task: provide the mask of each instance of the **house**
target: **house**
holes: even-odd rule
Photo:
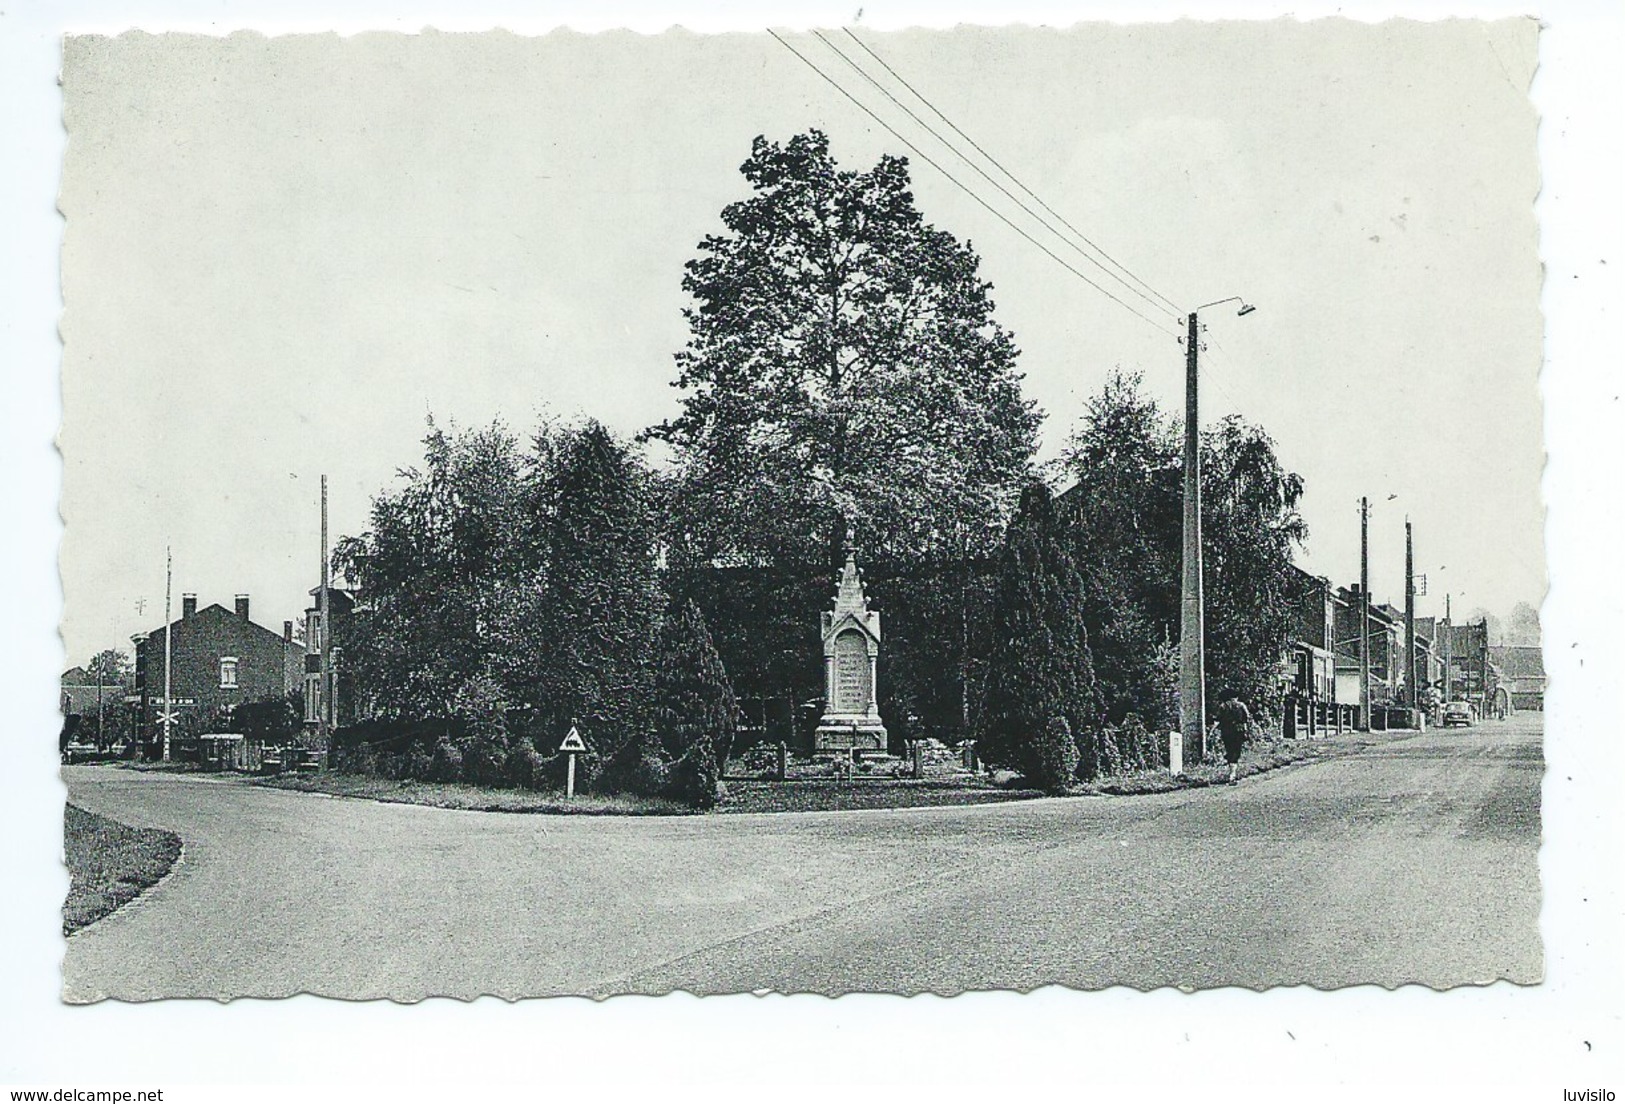
[[[1493,667],[1499,669],[1500,685],[1505,688],[1511,709],[1543,711],[1544,693],[1546,678],[1543,665],[1542,647],[1534,646],[1488,646],[1489,659]]]
[[[1445,695],[1447,700],[1465,700],[1478,706],[1481,710],[1485,707],[1487,694],[1493,693],[1494,681],[1493,665],[1489,653],[1487,623],[1482,620],[1476,623],[1445,626],[1445,634],[1448,639],[1449,670],[1445,674]]]
[[[1284,719],[1289,734],[1300,732],[1313,736],[1329,730],[1340,730],[1357,724],[1358,682],[1351,691],[1339,681],[1336,650],[1338,622],[1346,602],[1327,580],[1292,567],[1293,617],[1288,653],[1283,659]]]
[[[196,594],[183,594],[181,617],[167,625],[171,660],[169,699],[176,723],[188,727],[213,720],[220,711],[228,712],[247,702],[282,699],[295,687],[299,664],[295,658],[303,649],[293,641],[293,622],[285,620],[281,634],[251,621],[249,595],[237,594],[233,610],[214,603],[200,610]],[[165,691],[165,625],[139,636],[136,643],[135,684],[142,733],[149,743],[159,738]]]
[[[1369,621],[1370,689],[1373,704],[1388,704],[1395,700],[1402,677],[1404,664],[1404,617],[1402,612],[1389,605],[1367,605]],[[1338,590],[1334,650],[1338,656],[1337,668],[1340,673],[1352,666],[1355,681],[1354,700],[1359,701],[1358,672],[1360,651],[1362,594],[1357,583]],[[1339,681],[1339,692],[1345,688]]]
[[[340,676],[339,663],[342,653],[342,644],[349,630],[355,608],[355,598],[349,591],[329,586],[327,592],[329,633],[322,630],[321,589],[319,585],[309,592],[311,602],[305,611],[304,644],[300,658],[299,677],[303,697],[304,723],[307,730],[313,731],[319,727],[327,708],[326,720],[330,725],[341,726],[353,723],[355,719],[354,685],[352,681]],[[325,644],[331,654],[328,676],[330,682],[324,694],[322,650]]]

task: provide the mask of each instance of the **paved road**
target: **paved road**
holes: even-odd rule
[[[953,991],[1063,984],[1086,987],[1456,984],[1540,980],[1539,797],[1543,767],[1538,713],[1470,730],[1386,738],[1360,753],[1248,779],[1239,786],[1127,799],[1060,799],[977,807],[814,814],[635,819],[467,813],[319,797],[212,780],[83,767],[64,770],[73,801],[131,824],[170,827],[185,839],[186,855],[169,879],[130,906],[67,940],[65,999],[325,995],[356,998],[691,991]]]

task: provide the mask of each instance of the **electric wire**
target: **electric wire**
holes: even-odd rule
[[[843,28],[844,32],[901,84],[958,135],[1040,206],[1085,243],[1132,280],[1165,304],[1178,315],[1183,311],[1168,298],[1122,264],[1055,210],[958,126],[849,28]]]
[[[833,78],[774,31],[768,29],[771,36],[846,98],[981,206],[1065,269],[1112,301],[1168,337],[1178,337],[1175,333],[1147,316],[1078,269],[1044,245],[975,192],[888,123]]]
[[[1160,312],[1165,309],[1163,305],[1119,275],[1113,272],[1054,227],[1045,217],[1030,207],[1018,196],[992,176],[947,138],[894,96],[888,89],[843,52],[821,32],[814,30],[813,34],[828,48],[894,105],[991,185],[1014,203],[1025,213],[1057,237],[1060,241],[1110,278],[1118,282],[1130,293],[1141,299],[1153,309]],[[971,140],[966,138],[985,157],[1009,177],[1008,172]],[[1178,310],[1174,308],[1174,321],[1178,321]],[[923,99],[916,91],[915,96]],[[949,121],[949,127],[954,125]]]

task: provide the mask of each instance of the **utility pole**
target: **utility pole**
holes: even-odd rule
[[[1444,625],[1444,699],[1447,702],[1455,700],[1453,692],[1453,628],[1451,622],[1451,596],[1447,592]]]
[[[328,550],[327,476],[323,473],[320,478],[320,518],[321,568],[318,607],[317,645],[319,649],[320,683],[318,710],[318,736],[324,755],[331,766],[330,738],[331,706],[332,695],[330,683],[331,675],[329,613],[330,568]]]
[[[1360,501],[1361,526],[1360,637],[1360,730],[1370,731],[1371,725],[1370,652],[1370,626],[1369,618],[1370,604],[1369,581],[1368,535],[1369,502],[1363,495]]]
[[[1406,538],[1405,599],[1406,649],[1406,704],[1413,710],[1420,709],[1421,701],[1416,677],[1417,661],[1417,651],[1415,621],[1415,579],[1413,565],[1412,525],[1407,517],[1405,524]]]
[[[162,760],[167,763],[171,758],[171,726],[174,718],[171,694],[172,655],[171,600],[172,576],[172,551],[166,546],[165,630],[164,649],[164,704],[161,716],[162,734]]]
[[[1204,626],[1198,378],[1198,313],[1188,314],[1183,485],[1183,535],[1181,613],[1180,724],[1185,762],[1200,763],[1206,755]]]

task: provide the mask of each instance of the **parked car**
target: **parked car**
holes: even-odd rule
[[[1447,702],[1443,707],[1441,720],[1443,727],[1461,726],[1466,727],[1472,725],[1472,711],[1470,706],[1467,702],[1459,701]]]

